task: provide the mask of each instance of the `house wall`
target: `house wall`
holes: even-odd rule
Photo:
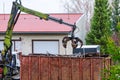
[[[83,14],[76,23],[77,27],[78,27],[75,32],[75,36],[80,38],[83,42],[85,45],[85,40],[86,34],[87,32],[85,24],[86,26],[86,16]]]
[[[68,54],[72,54],[72,49],[71,44],[72,43],[68,42],[66,51],[62,45],[62,40],[64,36],[65,38],[65,35],[59,35],[61,34],[55,35],[34,35],[36,34],[33,35],[29,34],[31,35],[26,34],[28,35],[14,35],[12,39],[20,39],[21,37],[21,46],[22,54],[27,55],[32,53],[32,40],[34,39],[35,40],[39,40],[37,39],[42,40],[59,40],[59,53],[57,53],[61,55]],[[0,35],[0,39],[3,40],[4,39],[3,34],[1,37]]]

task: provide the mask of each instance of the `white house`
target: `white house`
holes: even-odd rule
[[[53,54],[72,54],[72,48],[70,43],[68,41],[67,49],[64,49],[62,45],[62,41],[63,37],[67,36],[71,30],[71,27],[51,21],[40,20],[39,18],[32,15],[26,14],[21,14],[14,28],[13,36],[12,41],[13,42],[12,51],[14,51],[16,50],[20,52],[25,55],[30,54],[50,53]],[[84,33],[84,19],[83,14],[79,13],[67,14],[58,13],[54,14],[49,14],[54,17],[63,19],[63,21],[73,24],[74,24],[75,21],[78,28],[79,27],[78,31],[76,32],[78,37],[79,37],[83,40],[84,40],[83,35],[84,37],[83,31]],[[0,14],[0,50],[4,49],[3,48],[3,42],[5,34],[6,29],[8,24],[7,25],[9,18],[10,14]]]

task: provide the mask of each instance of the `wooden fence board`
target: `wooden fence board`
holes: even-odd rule
[[[31,71],[30,69],[31,75],[31,77],[30,75],[31,79],[32,80],[39,80],[39,65],[38,67],[39,63],[39,57],[35,57],[35,56],[31,58],[31,62],[30,64],[31,66],[30,67]]]
[[[101,78],[101,59],[92,59],[92,69],[91,67],[92,71],[92,80],[101,80],[100,76]]]
[[[41,80],[49,80],[49,58],[43,57],[41,57],[41,66],[40,64],[41,68]]]
[[[91,61],[89,60],[92,60],[87,58],[85,59],[84,57],[83,61],[83,65],[82,63],[83,67],[83,80],[91,80],[91,74],[90,76],[91,72],[90,68],[91,66]]]
[[[29,64],[29,57],[22,57],[21,62],[21,68],[20,72],[21,76],[21,80],[29,80],[29,67],[30,69]]]
[[[61,66],[62,64],[61,68],[62,72],[62,80],[71,80],[71,60],[68,58],[60,58],[60,61],[62,61],[61,64],[62,62]]]
[[[60,80],[58,79],[59,77],[59,58],[53,58],[55,57],[51,58],[50,59],[50,80]]]
[[[72,76],[71,74],[72,80],[80,80],[80,60],[75,58],[73,59],[72,60],[72,66],[71,71],[72,69]]]

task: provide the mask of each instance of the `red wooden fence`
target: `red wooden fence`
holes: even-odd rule
[[[45,56],[35,55],[23,56],[22,54],[21,59],[21,80],[101,80],[101,72],[104,67],[109,67],[111,62],[111,60],[109,58],[99,57],[80,58],[78,57],[53,57]]]

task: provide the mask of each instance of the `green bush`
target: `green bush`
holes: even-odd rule
[[[105,74],[109,74],[109,76],[103,78],[103,80],[120,80],[120,64],[116,65],[114,65],[110,67],[110,70],[105,70]]]

